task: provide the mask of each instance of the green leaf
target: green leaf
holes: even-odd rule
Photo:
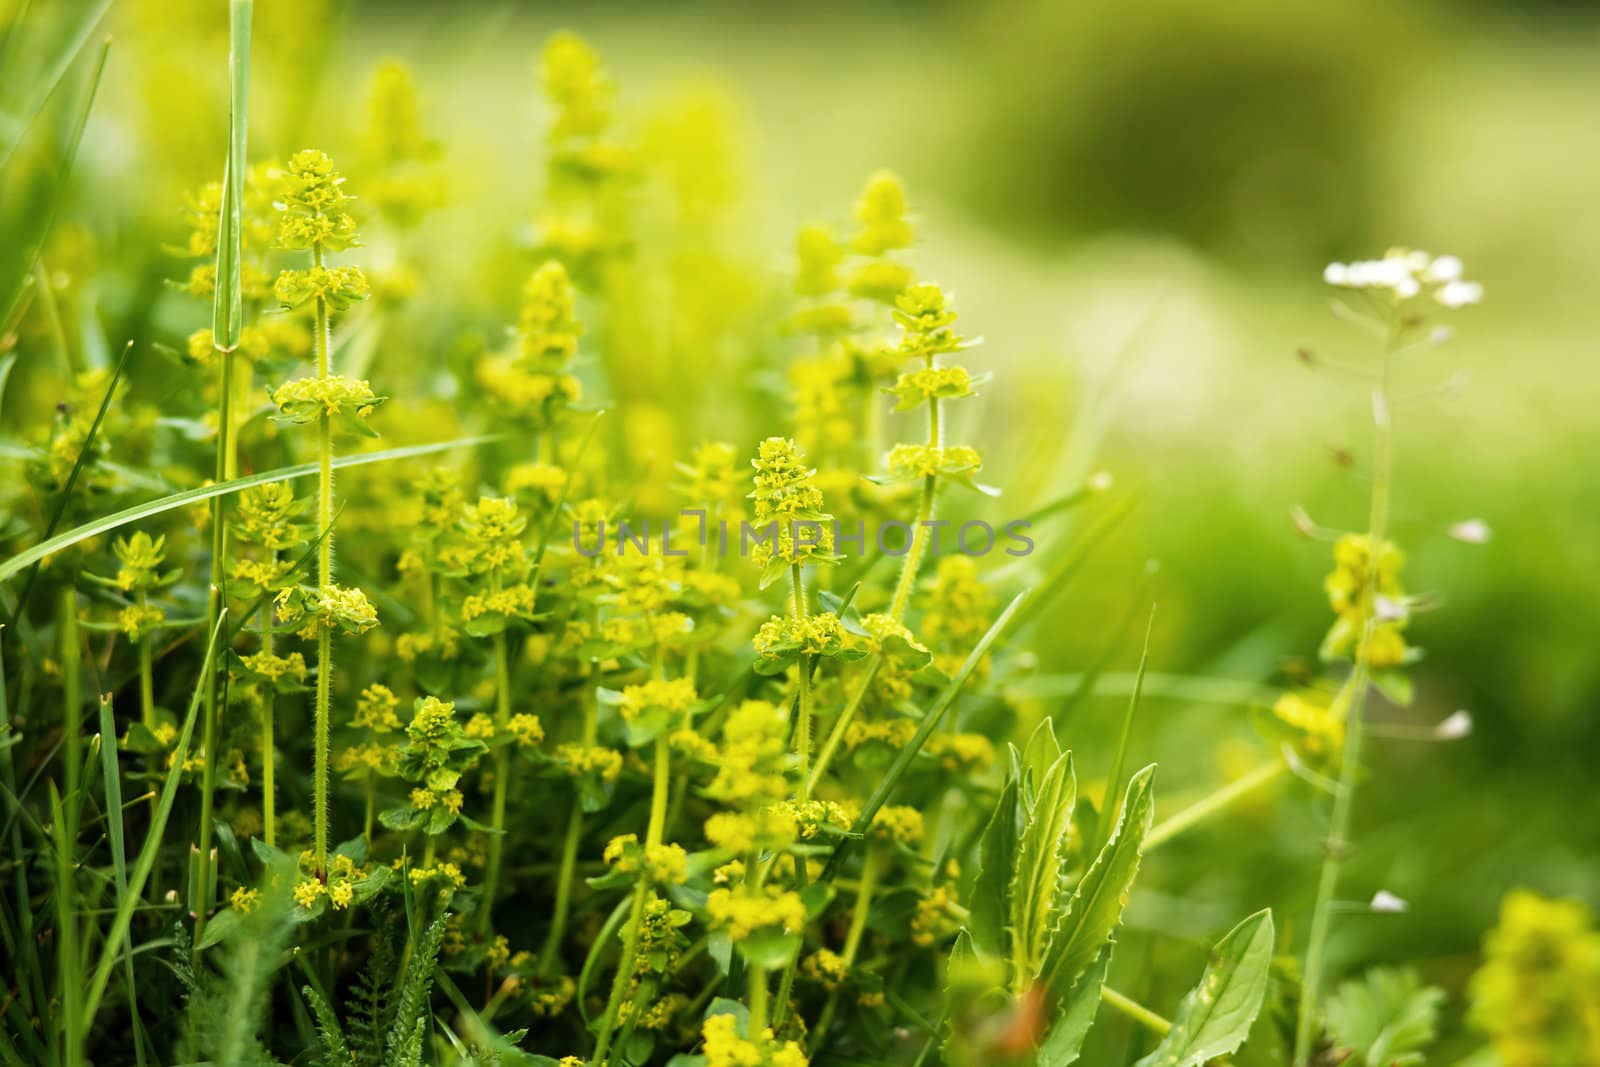
[[[1274,943],[1274,928],[1270,909],[1265,909],[1243,920],[1214,947],[1210,961],[1198,985],[1185,996],[1173,1019],[1171,1030],[1153,1052],[1139,1061],[1136,1067],[1196,1067],[1213,1058],[1232,1053],[1243,1044],[1261,1008],[1268,982]]]
[[[1129,782],[1116,826],[1066,904],[1051,937],[1042,977],[1055,998],[1065,999],[1075,982],[1110,942],[1121,920],[1124,906],[1137,872],[1144,838],[1150,827],[1153,814],[1153,764],[1137,772]]]
[[[1414,970],[1379,969],[1368,971],[1363,978],[1343,983],[1328,1001],[1325,1010],[1328,1030],[1338,1049],[1351,1054],[1350,1067],[1409,1067],[1425,1062],[1423,1051],[1435,1041],[1438,1012],[1446,994],[1439,988],[1423,985]]]
[[[1082,1045],[1096,1016],[1111,957],[1111,946],[1107,945],[1093,964],[1079,978],[1067,995],[1037,1052],[1036,1067],[1064,1067],[1078,1060]]]
[[[1012,957],[1023,973],[1013,976],[1016,981],[1031,983],[1044,963],[1053,905],[1060,891],[1076,797],[1076,780],[1070,753],[1064,753],[1051,764],[1042,778],[1017,845],[1016,859],[1009,890],[1011,932],[1014,939]]]
[[[170,511],[274,481],[295,479],[318,474],[319,466],[315,463],[305,463],[223,481],[173,494],[98,518],[47,540],[24,551],[0,564],[0,582],[7,580],[32,563],[85,540]],[[450,441],[335,457],[332,465],[336,470],[413,458],[498,440],[500,435],[481,435],[461,438]]]
[[[1013,778],[1008,780],[997,802],[980,842],[978,871],[971,902],[970,936],[972,944],[986,953],[1001,956],[1007,955],[1006,926],[1009,915],[1009,890],[1011,875],[1016,865],[1017,842],[1021,833],[1022,813],[1018,800],[1018,782]]]

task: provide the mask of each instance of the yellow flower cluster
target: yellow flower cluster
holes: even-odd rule
[[[553,754],[556,761],[574,778],[594,773],[604,782],[614,782],[620,774],[623,762],[621,754],[610,748],[569,743],[558,746]]]
[[[276,684],[286,678],[291,679],[297,683],[302,683],[307,679],[308,670],[303,654],[299,652],[292,652],[284,656],[280,656],[268,651],[263,650],[241,657],[241,662],[247,670]]]
[[[295,520],[302,509],[288,482],[271,482],[245,489],[239,496],[237,509],[234,516],[234,532],[240,539],[258,545],[271,553],[301,545],[305,537]]]
[[[721,750],[717,773],[707,790],[710,796],[732,805],[754,805],[785,796],[788,786],[784,774],[787,724],[783,711],[768,701],[745,700],[728,715],[721,732]]]
[[[165,536],[160,536],[153,539],[145,532],[139,530],[126,539],[119,538],[113,542],[113,552],[121,565],[113,581],[120,590],[132,592],[148,591],[158,584],[160,577],[158,571],[165,558]]]
[[[874,741],[897,749],[905,746],[916,732],[917,722],[904,717],[873,722],[854,721],[847,727],[844,739],[845,746],[853,750]]]
[[[1369,667],[1380,669],[1400,666],[1407,661],[1408,648],[1402,631],[1407,621],[1406,594],[1399,577],[1405,556],[1393,543],[1385,541],[1374,551],[1368,535],[1346,533],[1334,546],[1335,569],[1324,578],[1324,587],[1337,618],[1321,649],[1325,657],[1348,656],[1358,649],[1368,617],[1377,619],[1367,653]]]
[[[871,836],[881,841],[913,846],[921,842],[924,830],[922,813],[914,807],[892,805],[881,808],[874,817],[870,829]]]
[[[353,303],[365,299],[370,293],[370,285],[365,275],[359,267],[351,265],[333,267],[315,266],[301,270],[284,270],[278,277],[273,286],[274,296],[285,309],[294,309],[304,306],[315,300],[320,300],[333,310],[343,310]]]
[[[804,904],[798,894],[769,884],[759,896],[726,889],[713,890],[707,898],[705,906],[713,927],[725,930],[734,941],[743,940],[757,931],[773,931],[792,934],[800,932],[804,925],[806,916]]]
[[[977,565],[972,558],[964,555],[950,555],[939,559],[934,584],[924,606],[921,629],[924,640],[935,650],[935,663],[948,674],[953,674],[968,652],[982,636],[994,612],[995,596],[979,577]],[[978,670],[986,671],[987,657]]]
[[[953,475],[974,472],[981,468],[981,455],[971,446],[941,446],[902,443],[893,446],[886,458],[886,465],[891,477],[900,478],[932,477],[941,474]]]
[[[165,623],[166,617],[164,610],[154,605],[141,605],[135,604],[120,609],[117,615],[117,627],[133,641],[138,642],[161,627]]]
[[[535,987],[529,996],[529,1006],[534,1015],[541,1018],[554,1018],[560,1016],[572,1001],[576,991],[576,984],[571,977],[563,975],[554,979],[552,984],[546,984]]]
[[[798,647],[799,651],[808,655],[831,655],[846,645],[848,637],[837,615],[831,612],[822,612],[802,619],[775,615],[762,625],[753,639],[753,646],[758,655],[764,657],[776,655],[780,652],[777,646]]]
[[[602,859],[615,870],[624,874],[643,874],[652,882],[663,884],[681,884],[687,877],[687,854],[682,847],[670,843],[641,846],[636,834],[626,834],[611,838],[603,852]]]
[[[385,399],[375,395],[368,381],[335,375],[324,378],[302,378],[289,381],[270,391],[269,396],[285,418],[298,422],[350,413],[364,418]]]
[[[1345,735],[1345,704],[1317,690],[1286,692],[1276,701],[1272,709],[1275,717],[1301,734],[1303,738],[1301,744],[1307,753],[1317,758],[1334,759],[1342,752]]]
[[[821,948],[803,959],[799,967],[799,975],[821,984],[825,988],[831,990],[844,980],[848,973],[848,967],[842,956],[826,948]]]
[[[392,732],[401,726],[397,713],[399,700],[389,687],[380,683],[373,683],[362,690],[357,699],[352,725],[380,734]]]
[[[1488,1034],[1502,1067],[1573,1067],[1600,1062],[1600,935],[1586,906],[1575,900],[1549,900],[1527,890],[1514,890],[1502,900],[1499,924],[1485,939],[1485,962],[1471,979],[1471,1021]]]
[[[626,686],[622,692],[619,712],[624,720],[634,720],[650,712],[665,711],[671,714],[679,714],[687,712],[697,699],[693,682],[686,678],[676,678],[668,680],[653,679],[644,683]]]
[[[730,1013],[719,1013],[707,1017],[702,1026],[703,1050],[706,1067],[808,1067],[809,1061],[799,1045],[793,1041],[777,1042],[770,1029],[765,1029],[752,1040],[740,1036],[737,1020]]]
[[[993,763],[994,753],[993,743],[986,735],[974,733],[936,733],[928,739],[926,749],[946,771],[967,773],[983,770]]]
[[[528,713],[519,713],[510,717],[506,725],[507,732],[514,742],[523,747],[534,747],[544,740],[545,734],[539,716]]]
[[[754,467],[753,515],[758,527],[771,528],[774,535],[754,545],[751,555],[757,566],[764,568],[773,561],[802,565],[813,562],[832,562],[833,534],[831,516],[823,512],[822,491],[814,484],[815,470],[806,465],[804,457],[795,442],[781,437],[769,437],[759,445]]]

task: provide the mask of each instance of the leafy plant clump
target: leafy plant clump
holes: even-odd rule
[[[0,572],[0,780],[6,800],[0,1062],[647,1065],[745,1067],[902,1064],[1423,1063],[1444,994],[1412,972],[1380,968],[1330,987],[1329,939],[1358,786],[1367,705],[1411,699],[1412,621],[1430,602],[1407,592],[1390,514],[1390,371],[1448,313],[1482,296],[1453,259],[1406,252],[1328,270],[1381,337],[1372,497],[1363,532],[1333,534],[1325,681],[1308,675],[1260,709],[1260,765],[1158,819],[1158,771],[1135,751],[1144,663],[1109,748],[1073,751],[1067,716],[1095,687],[1094,671],[1066,707],[1041,708],[1018,688],[1060,653],[1032,624],[1131,505],[1100,475],[1016,521],[999,521],[974,417],[989,377],[952,293],[920,275],[919,216],[898,176],[873,173],[843,222],[804,226],[781,278],[735,261],[714,238],[719,183],[630,124],[599,55],[572,33],[550,38],[539,63],[548,120],[543,183],[516,258],[519,292],[491,308],[449,309],[428,299],[431,260],[417,233],[450,192],[448,147],[427,135],[410,73],[390,62],[374,76],[365,136],[334,155],[311,147],[271,160],[249,150],[251,4],[233,0],[229,136],[216,151],[222,178],[172,206],[169,303],[185,328],[148,344],[167,381],[158,406],[119,362],[65,341],[46,358],[22,346],[0,358],[0,387],[57,400],[7,434],[13,467]],[[1146,883],[1181,901],[1148,857],[1285,779],[1286,802],[1332,809],[1315,900],[1261,899],[1176,946],[1180,966],[1150,965],[1170,936],[1137,916]],[[1508,1021],[1538,994],[1548,1048],[1593,1049],[1592,953],[1561,962],[1565,993],[1532,972],[1514,946],[1583,919],[1515,897],[1473,987],[1476,1020],[1502,1051],[1533,1041]],[[664,366],[712,351],[763,397],[703,424],[662,406]],[[743,325],[693,295],[735,278],[754,292]],[[36,287],[13,323],[48,312]],[[646,205],[677,196],[667,224]]]

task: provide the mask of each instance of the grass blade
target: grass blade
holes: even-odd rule
[[[44,541],[0,564],[0,582],[6,581],[26,567],[86,539],[186,506],[274,481],[291,480],[318,474],[317,463],[304,463],[228,480],[172,494],[101,517]],[[461,448],[471,447],[499,439],[499,435],[478,435],[422,445],[408,446],[376,452],[337,457],[333,463],[334,469],[345,469],[418,457]]]
[[[116,745],[116,735],[111,696],[103,695],[100,701],[99,717],[101,763],[108,825],[107,830],[113,861],[115,884],[119,900],[127,895],[128,877],[124,836],[122,795]],[[127,984],[131,1026],[134,1037],[134,1050],[137,1061],[141,1066],[145,1063],[143,1028],[137,1004],[137,985],[133,962],[133,950],[131,934],[124,938],[124,977]]]
[[[993,643],[1010,625],[1030,598],[1031,590],[1024,590],[1011,601],[975,646],[956,674],[924,716],[911,740],[901,749],[865,805],[852,828],[852,836],[841,839],[829,859],[820,877],[821,883],[828,883],[837,877],[853,843],[866,832],[876,814],[886,802],[929,736],[935,729]]]
[[[127,934],[134,909],[154,864],[164,831],[173,806],[201,704],[202,691],[197,687],[191,698],[180,734],[174,746],[172,761],[164,781],[155,812],[130,877],[127,891],[121,895],[116,913],[98,963],[88,987],[84,1018],[92,1021],[105,990],[113,964],[121,953],[122,943]],[[227,617],[225,610],[216,629],[211,632],[203,666],[210,663],[218,648],[218,639]]]
[[[49,191],[44,205],[29,210],[16,220],[23,231],[10,241],[20,254],[20,259],[4,266],[7,274],[0,277],[0,321],[9,321],[21,299],[26,281],[50,231],[78,151],[106,64],[110,46],[109,38],[102,47],[91,79],[84,104],[67,138],[59,165],[48,181]]]

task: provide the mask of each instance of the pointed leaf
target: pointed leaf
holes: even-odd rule
[[[1056,999],[1065,998],[1074,983],[1099,955],[1115,933],[1138,868],[1144,839],[1153,819],[1153,764],[1137,772],[1129,782],[1117,823],[1109,839],[1078,884],[1052,935],[1043,977]]]
[[[1018,842],[1021,831],[1021,811],[1018,799],[1018,784],[1015,778],[1008,780],[999,798],[980,842],[979,867],[972,898],[970,927],[972,943],[983,952],[999,956],[1007,955],[1006,927],[1009,917],[1009,884],[1015,867]]]
[[[1052,919],[1052,906],[1059,893],[1076,796],[1076,780],[1070,754],[1062,754],[1042,776],[1036,797],[1019,840],[1010,889],[1011,930],[1014,941],[1012,957],[1025,972],[1013,978],[1032,980],[1042,965]]]
[[[1111,947],[1109,944],[1098,958],[1073,986],[1064,1000],[1061,1010],[1048,1030],[1038,1050],[1036,1060],[1037,1067],[1065,1067],[1078,1059],[1086,1036],[1095,1019],[1111,958]]]
[[[1271,912],[1268,908],[1243,920],[1214,947],[1211,959],[1198,985],[1186,995],[1173,1019],[1172,1028],[1158,1047],[1137,1063],[1136,1067],[1197,1067],[1211,1059],[1234,1052],[1244,1042],[1260,1010],[1267,987],[1275,936]]]

